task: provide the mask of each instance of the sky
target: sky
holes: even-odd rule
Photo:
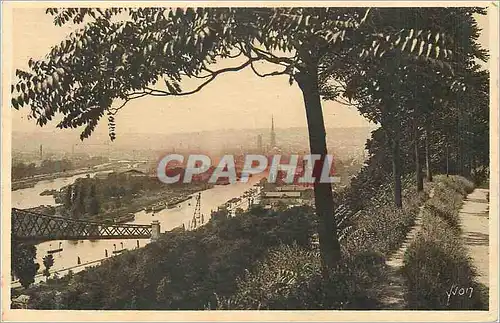
[[[117,134],[124,133],[150,133],[167,134],[183,132],[205,131],[223,129],[253,129],[270,127],[271,116],[275,117],[275,128],[306,127],[306,122],[303,98],[297,85],[289,86],[287,76],[259,78],[249,68],[239,72],[221,75],[211,84],[195,95],[183,97],[147,97],[130,101],[116,116]],[[57,44],[76,27],[65,26],[61,27],[55,26],[50,15],[46,15],[44,9],[36,8],[15,8],[13,19],[13,68],[27,69],[27,63],[30,58],[39,59],[43,58],[53,45]],[[323,102],[325,126],[329,128],[360,127],[370,125],[354,108],[345,106],[335,102]],[[55,128],[56,122],[52,122],[42,128],[36,125],[34,120],[27,120],[27,108],[12,112],[12,131],[31,132],[52,132],[60,134],[61,130]],[[107,133],[107,123],[104,118],[95,130],[99,133]],[[488,17],[479,17],[478,22],[481,28],[488,29]],[[483,32],[480,41],[487,48],[488,35]],[[65,133],[77,136],[81,130],[64,130]]]

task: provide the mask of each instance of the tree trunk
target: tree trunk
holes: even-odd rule
[[[416,176],[417,192],[423,191],[423,180],[421,166],[420,159],[419,138],[418,126],[416,124],[414,127],[414,135],[415,145],[414,143],[415,149],[415,168]]]
[[[431,164],[430,151],[430,147],[429,140],[430,132],[427,128],[425,132],[425,146],[426,166],[426,176],[428,181],[431,182],[433,181],[432,175]]]
[[[473,180],[475,184],[477,180],[476,175],[477,174],[476,169],[476,164],[477,164],[476,160],[475,155],[472,155],[471,160],[471,166],[470,175],[472,180]]]
[[[447,143],[446,145],[446,175],[448,178],[449,174],[449,148]]]
[[[457,156],[456,158],[458,166],[456,168],[455,174],[462,175],[464,174],[463,158],[462,149],[462,145],[460,137],[457,149]]]
[[[465,133],[463,137],[464,137],[463,155],[464,155],[464,176],[470,178],[471,176],[472,164],[471,160],[472,160],[469,137],[468,133]]]
[[[392,138],[392,163],[393,169],[394,191],[394,202],[397,208],[402,208],[402,196],[401,173],[400,147],[399,138]]]
[[[464,146],[463,139],[463,132],[462,119],[462,115],[460,112],[458,122],[457,141],[458,139],[457,151],[457,156],[456,161],[457,159],[458,165],[457,169],[454,173],[460,175],[464,176],[465,172],[464,163],[463,144]]]
[[[319,218],[319,226],[318,230],[320,249],[324,274],[328,277],[330,272],[337,264],[340,259],[341,255],[340,245],[337,234],[337,227],[334,216],[334,204],[331,183],[319,183],[319,176],[315,175],[314,190],[316,212]],[[310,148],[311,154],[316,154],[321,156],[321,160],[318,165],[318,169],[322,169],[322,165],[326,155],[327,155],[326,134],[320,97],[318,89],[317,66],[311,66],[308,70],[296,75],[296,79],[302,91],[304,100],[308,127]]]

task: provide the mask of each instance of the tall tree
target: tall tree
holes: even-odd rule
[[[323,162],[327,153],[325,133],[319,89],[319,76],[330,68],[332,59],[340,53],[360,59],[383,56],[387,54],[404,53],[427,58],[446,59],[452,52],[446,48],[451,42],[433,28],[416,32],[415,23],[425,10],[432,11],[437,9],[353,8],[171,8],[56,9],[48,9],[57,25],[86,22],[83,28],[70,34],[60,45],[53,47],[46,60],[28,62],[30,71],[16,71],[19,81],[11,90],[19,94],[11,100],[14,108],[30,104],[32,117],[42,126],[57,113],[65,115],[58,128],[85,126],[80,138],[88,138],[102,117],[107,114],[111,139],[115,138],[115,115],[127,102],[146,96],[186,96],[200,91],[223,73],[239,71],[249,66],[260,77],[288,75],[290,84],[297,82],[302,93],[307,117],[311,153],[320,155]],[[334,268],[340,257],[340,249],[333,212],[332,184],[317,181],[314,185],[316,211],[319,217],[319,235],[321,255],[326,275],[329,269]],[[274,65],[278,70],[268,73],[260,72],[254,63],[263,61]],[[189,90],[181,90],[181,84],[186,78],[199,79],[199,85]],[[217,68],[213,65],[219,60],[232,58],[237,62],[231,67]],[[405,12],[411,19],[394,22],[393,17]]]
[[[432,124],[432,114],[442,107],[450,88],[472,59],[487,60],[486,51],[477,44],[479,30],[472,14],[486,14],[482,8],[439,8],[435,10],[423,9],[418,16],[404,11],[400,14],[384,18],[392,21],[391,26],[396,29],[411,22],[425,30],[436,28],[444,33],[436,33],[436,38],[444,37],[453,39],[453,57],[446,62],[439,60],[432,64],[424,64],[413,56],[391,55],[386,54],[381,58],[371,57],[361,62],[345,60],[336,64],[330,74],[326,75],[322,89],[326,93],[325,97],[356,106],[360,112],[370,120],[381,125],[389,138],[388,143],[392,149],[395,206],[401,207],[401,139],[413,138],[414,171],[416,175],[417,187],[421,190],[423,186],[423,177],[421,176],[420,145],[421,132]],[[420,53],[431,50],[425,43],[416,41],[410,42],[404,41],[412,48],[418,48]],[[418,34],[423,34],[423,30],[414,30]],[[445,56],[449,54],[445,48]],[[348,102],[342,99],[347,98]]]
[[[36,256],[36,248],[34,245],[21,243],[12,240],[11,247],[11,271],[19,280],[19,281],[24,288],[28,288],[35,280],[34,278],[40,266],[39,264],[35,262]]]
[[[94,183],[92,183],[91,185],[90,183],[89,193],[87,197],[86,196],[86,201],[85,205],[86,213],[93,216],[98,214],[100,209],[98,197],[96,191],[96,187]]]
[[[50,269],[53,265],[54,263],[54,259],[52,254],[48,254],[50,255],[46,255],[43,259],[43,263],[44,267],[43,274],[48,280],[48,278],[50,275]]]
[[[69,184],[70,185],[66,186],[64,193],[63,205],[66,210],[70,210],[71,209],[73,194],[73,185]]]

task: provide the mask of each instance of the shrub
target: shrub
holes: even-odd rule
[[[415,218],[419,211],[419,207],[426,200],[426,192],[417,193],[415,187],[409,187],[404,191],[403,200],[403,208],[399,209],[394,207],[390,195],[385,196],[381,199],[376,199],[377,202],[366,208],[360,211],[353,226],[353,233],[348,236],[345,243],[348,249],[352,251],[373,251],[387,256],[401,245],[405,239],[407,233],[414,224]]]
[[[426,202],[426,208],[429,208],[433,214],[441,218],[453,229],[460,233],[459,211],[463,203],[463,198],[474,189],[473,183],[463,177],[457,176],[446,177],[441,175],[437,177],[436,183],[434,186],[434,197]]]
[[[448,293],[457,286],[467,288],[471,287],[475,290],[479,289],[473,278],[475,274],[469,263],[466,251],[455,231],[451,229],[448,223],[426,210],[424,210],[422,231],[412,243],[405,254],[403,273],[407,280],[408,288],[407,300],[410,308],[415,309],[476,309],[482,307],[476,293],[473,293],[472,298],[453,295],[448,297]]]
[[[465,194],[470,189],[469,182],[464,179],[450,177],[450,179],[444,177],[437,180],[433,198],[428,201],[422,211],[422,226],[421,230],[415,239],[410,245],[405,254],[402,272],[407,282],[407,300],[409,308],[416,309],[480,309],[487,306],[483,300],[484,296],[484,291],[474,279],[475,272],[471,265],[458,231],[459,216],[458,214],[461,203],[461,194]],[[467,291],[466,295],[453,294],[462,288]]]
[[[337,309],[374,308],[378,292],[377,286],[384,277],[384,258],[400,246],[413,223],[420,206],[426,198],[426,193],[417,194],[406,182],[403,198],[404,208],[396,209],[392,205],[391,185],[381,185],[375,192],[373,199],[365,202],[359,214],[348,222],[352,229],[342,242],[343,254],[342,262],[327,281],[322,277],[319,253],[311,245],[311,239],[317,231],[317,218],[310,207],[295,207],[282,212],[269,212],[257,207],[237,217],[221,218],[193,231],[170,233],[143,248],[121,254],[106,261],[100,266],[86,270],[70,279],[67,286],[57,286],[61,293],[58,307],[66,309],[199,309],[210,308],[251,309]],[[32,308],[49,307],[53,304],[52,296],[45,295],[50,300],[38,299]]]
[[[295,244],[291,246],[283,245],[271,250],[265,260],[261,261],[252,272],[247,271],[244,276],[237,281],[238,287],[237,292],[229,298],[218,298],[217,309],[224,309],[346,309],[370,307],[374,301],[375,295],[370,287],[383,276],[382,271],[383,259],[380,255],[371,253],[360,253],[352,256],[344,253],[342,263],[335,271],[328,281],[324,280],[321,273],[321,263],[319,253]]]
[[[467,194],[471,193],[474,189],[474,183],[467,179],[461,176],[455,176],[457,175],[451,176],[439,175],[437,176],[436,177],[436,181],[443,184],[447,187],[451,188],[456,192],[460,193],[460,194],[465,196]]]
[[[310,208],[301,207],[274,214],[270,216],[248,212],[239,216],[221,221],[214,225],[210,223],[194,231],[178,232],[170,232],[154,243],[149,244],[143,248],[126,252],[106,260],[99,266],[91,268],[77,274],[64,285],[58,286],[61,292],[61,309],[202,309],[209,304],[216,304],[215,295],[228,298],[237,291],[237,278],[245,275],[245,270],[264,258],[268,250],[281,244],[290,245],[295,244],[304,248],[309,245],[312,235],[316,230],[316,220]],[[39,297],[31,304],[32,308],[51,308],[55,307],[51,294],[47,294],[40,290],[33,290]]]
[[[448,225],[448,229],[453,229],[460,233],[460,225],[459,218],[458,214],[454,212],[454,210],[447,205],[439,201],[434,200],[425,205],[425,209],[429,212],[440,218]]]

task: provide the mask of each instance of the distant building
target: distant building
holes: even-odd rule
[[[106,172],[102,173],[97,173],[94,177],[95,179],[104,180],[108,178],[110,173]]]
[[[260,133],[257,137],[257,149],[259,153],[262,153],[263,151],[263,145],[262,136]]]
[[[288,205],[300,205],[303,203],[302,192],[300,191],[266,191],[261,193],[260,198],[261,204],[273,206],[278,205],[281,203],[284,203]]]
[[[284,185],[286,186],[282,186],[276,187],[276,191],[281,192],[296,192],[300,193],[302,191],[308,190],[311,188],[301,185]]]
[[[138,177],[148,177],[148,174],[145,173],[141,171],[134,169],[132,169],[121,173],[121,175],[125,175],[127,178]]]
[[[271,191],[269,192],[263,192],[262,194],[262,198],[265,199],[277,199],[296,198],[300,198],[301,196],[301,192],[299,191]]]
[[[276,147],[276,138],[274,126],[274,119],[272,115],[271,125],[271,129],[270,144],[270,148],[273,149]]]

